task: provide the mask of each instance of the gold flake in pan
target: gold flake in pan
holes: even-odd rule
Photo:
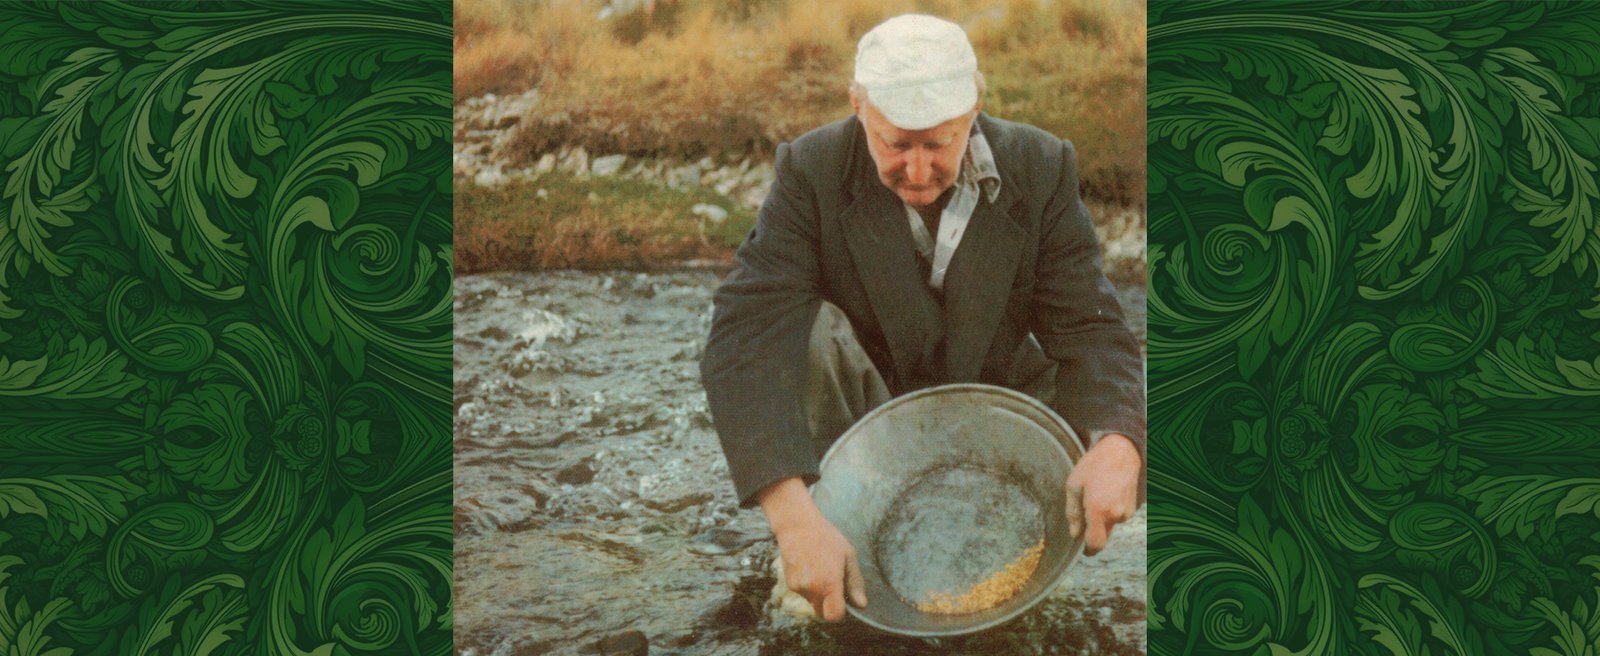
[[[960,595],[944,592],[929,593],[924,601],[916,604],[917,609],[926,613],[947,615],[975,613],[992,608],[1014,596],[1029,581],[1039,565],[1045,547],[1042,540],[1004,568]]]

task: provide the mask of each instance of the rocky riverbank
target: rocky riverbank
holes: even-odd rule
[[[773,180],[773,168],[770,162],[759,162],[748,156],[732,157],[705,156],[693,161],[634,157],[624,154],[589,153],[585,148],[567,146],[551,152],[535,153],[518,151],[514,145],[515,129],[533,107],[538,91],[505,97],[490,95],[468,100],[457,107],[455,116],[454,175],[458,182],[468,181],[481,187],[494,187],[520,180],[535,180],[547,175],[614,177],[646,181],[672,188],[703,187],[750,209],[760,207]]]
[[[456,184],[490,189],[519,184],[534,184],[559,177],[587,179],[624,179],[676,190],[705,190],[719,201],[686,205],[682,210],[682,225],[697,226],[720,223],[732,208],[754,211],[764,202],[774,177],[772,162],[745,155],[705,156],[692,160],[638,157],[619,153],[592,153],[581,147],[564,146],[548,152],[525,152],[517,148],[516,130],[535,108],[536,90],[507,96],[488,95],[463,101],[455,109],[454,174]],[[1146,268],[1145,216],[1142,209],[1099,203],[1090,198],[1089,205],[1104,251],[1107,274],[1121,284],[1143,284]],[[528,212],[535,215],[542,210],[532,206]],[[605,203],[609,199],[595,198],[596,203]]]

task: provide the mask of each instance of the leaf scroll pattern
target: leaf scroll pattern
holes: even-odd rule
[[[57,656],[128,654],[443,654],[451,652],[450,254],[451,16],[448,2],[374,0],[332,3],[238,0],[227,2],[0,2],[0,653]]]
[[[1600,56],[1600,11],[1582,4],[1369,2],[1163,3],[1149,9],[1150,340],[1150,647],[1156,654],[1592,654],[1600,647],[1600,407]]]

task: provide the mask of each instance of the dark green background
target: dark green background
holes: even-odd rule
[[[1600,643],[1600,222],[1596,162],[1600,162],[1600,6],[1590,3],[1155,3],[1150,6],[1149,144],[1150,198],[1150,647],[1155,654],[1595,654]]]
[[[449,298],[449,15],[446,3],[0,3],[0,436],[0,652],[8,654],[447,653],[450,639]],[[1156,3],[1150,7],[1151,652],[1158,653],[1586,654],[1600,648],[1600,183],[1600,10],[1583,4]]]
[[[451,635],[450,344],[450,12],[448,2],[261,2],[0,2],[0,599],[0,652],[9,656],[117,654],[448,654]]]

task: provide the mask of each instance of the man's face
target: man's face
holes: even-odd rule
[[[977,114],[977,109],[928,129],[918,130],[905,130],[895,127],[872,105],[852,97],[858,118],[864,124],[870,154],[875,163],[881,182],[907,204],[915,208],[923,208],[933,205],[943,192],[955,184],[961,160],[965,152],[972,123]]]

